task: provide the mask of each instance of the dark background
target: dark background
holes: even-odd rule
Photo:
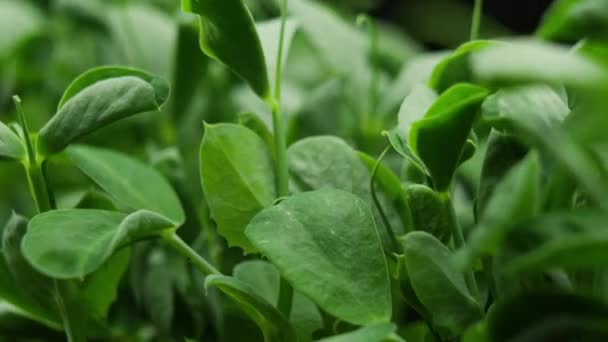
[[[380,5],[372,10],[372,14],[401,26],[414,38],[425,43],[431,48],[452,48],[467,40],[469,34],[472,8],[475,0],[380,0],[376,3]],[[481,33],[482,38],[489,38],[502,36],[523,35],[533,33],[541,20],[543,14],[553,1],[549,0],[485,0],[483,11],[485,17],[482,22]]]

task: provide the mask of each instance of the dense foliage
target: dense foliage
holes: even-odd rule
[[[374,8],[375,0],[317,2],[313,0],[181,0],[181,9],[172,1],[0,0],[0,221],[7,222],[0,229],[0,339],[12,341],[161,341],[370,342],[393,341],[608,341],[608,0],[556,0],[532,37],[511,37],[495,22],[482,20],[482,0],[467,12],[470,38],[452,50],[429,52],[393,25],[356,12]],[[438,7],[436,12],[455,25],[464,18]]]

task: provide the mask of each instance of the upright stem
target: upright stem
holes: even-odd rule
[[[470,41],[479,39],[480,26],[481,22],[481,17],[483,6],[483,0],[475,0],[471,26],[470,37]]]
[[[51,196],[50,189],[47,183],[43,168],[43,160],[38,159],[36,153],[35,146],[32,141],[29,129],[21,103],[20,97],[16,95],[12,97],[17,110],[18,118],[23,130],[23,138],[25,142],[27,153],[27,160],[23,163],[26,173],[30,192],[34,199],[37,207],[38,213],[43,213],[54,209],[54,203]],[[68,342],[82,342],[87,341],[86,330],[78,327],[74,324],[74,320],[66,303],[66,297],[61,288],[61,284],[59,280],[53,279],[55,301],[62,320]],[[77,317],[76,319],[84,319],[84,317]]]
[[[449,224],[452,230],[452,234],[455,246],[458,249],[462,249],[465,245],[465,240],[459,223],[456,216],[455,209],[449,194],[443,194],[442,198],[448,215]],[[479,294],[477,283],[472,269],[465,272],[465,281],[470,292],[473,298],[477,299]]]
[[[187,244],[176,234],[172,232],[173,233],[163,236],[164,240],[171,246],[179,253],[183,256],[187,258],[193,265],[205,275],[221,275],[222,273],[218,270],[210,263],[202,257]]]
[[[41,213],[52,210],[52,202],[49,190],[43,172],[42,163],[37,160],[35,148],[31,138],[29,129],[21,103],[20,97],[14,94],[13,99],[16,108],[19,121],[23,131],[23,138],[25,142],[27,154],[27,159],[24,163],[30,192],[34,199],[39,213]]]
[[[284,197],[289,195],[288,181],[289,177],[288,171],[285,123],[281,110],[281,94],[282,66],[287,9],[287,0],[283,0],[281,4],[281,25],[279,39],[279,46],[277,56],[276,73],[276,77],[274,81],[274,97],[271,102],[273,122],[275,146],[275,168],[277,193],[279,197]],[[279,297],[278,308],[286,317],[290,316],[291,309],[293,298],[293,289],[289,283],[281,276],[279,290]]]

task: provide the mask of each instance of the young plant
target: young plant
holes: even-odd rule
[[[35,133],[31,132],[19,97],[13,97],[19,122],[0,126],[0,159],[22,164],[36,214],[29,218],[14,212],[1,232],[0,265],[0,299],[49,330],[49,337],[63,331],[69,341],[104,340],[199,340],[288,342],[329,341],[601,341],[608,338],[608,233],[603,231],[608,217],[608,171],[605,109],[608,105],[608,21],[603,0],[555,1],[533,39],[510,41],[481,40],[482,0],[475,1],[469,41],[437,59],[404,87],[396,77],[389,93],[384,68],[392,68],[386,28],[365,15],[357,20],[368,28],[368,35],[310,0],[277,0],[279,18],[256,22],[244,0],[182,0],[182,10],[191,16],[178,18],[172,97],[163,78],[136,68],[112,66],[94,68],[77,77],[64,91],[54,116]],[[328,133],[302,137],[297,130],[310,117],[298,116],[315,108],[291,104],[290,62],[290,47],[311,59],[313,47],[336,82],[308,91],[304,102],[342,102],[353,122]],[[166,108],[155,128],[162,146],[146,145],[150,163],[103,146],[91,137],[113,128],[105,127],[143,112],[159,112]],[[233,76],[245,84],[254,105],[238,115],[238,122],[193,123],[199,108],[235,112],[235,108],[216,104],[239,93],[232,88]],[[67,166],[95,187],[68,205],[59,195],[54,162]],[[154,338],[124,332],[141,326],[154,328]],[[210,103],[196,103],[206,81],[220,84],[204,92]],[[395,112],[396,126],[380,134],[378,127],[391,125],[386,112]],[[132,307],[142,305],[145,324]],[[199,162],[194,168],[181,161],[189,157]],[[382,142],[387,146],[377,159],[374,155]],[[0,334],[7,325],[0,315]],[[192,139],[192,130],[203,134]]]

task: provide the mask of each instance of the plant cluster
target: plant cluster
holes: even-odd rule
[[[0,232],[0,336],[13,340],[183,341],[350,342],[415,341],[608,341],[608,229],[608,102],[608,2],[604,0],[557,0],[548,11],[533,38],[479,40],[483,1],[476,0],[469,41],[446,53],[418,53],[420,47],[367,15],[360,15],[355,23],[311,0],[245,2],[241,0],[181,0],[181,14],[167,19],[135,2],[58,1],[50,19],[28,2],[0,0],[0,22],[12,36],[0,39],[0,76],[7,89],[30,89],[12,97],[17,122],[0,123],[0,155],[3,178],[22,179],[6,186],[0,207],[15,209]],[[111,65],[112,57],[86,59],[88,46],[73,54],[85,64],[103,64],[78,75],[62,92],[53,116],[31,115],[56,96],[42,94],[38,72],[59,72],[54,62],[33,61],[44,44],[58,44],[53,51],[67,53],[53,36],[83,25],[83,37],[105,42],[110,55],[121,50],[134,65],[152,68]],[[158,61],[155,52],[160,48],[171,52],[171,62]],[[124,19],[133,17],[151,31],[138,31]],[[171,10],[170,2],[157,1],[157,6]]]

